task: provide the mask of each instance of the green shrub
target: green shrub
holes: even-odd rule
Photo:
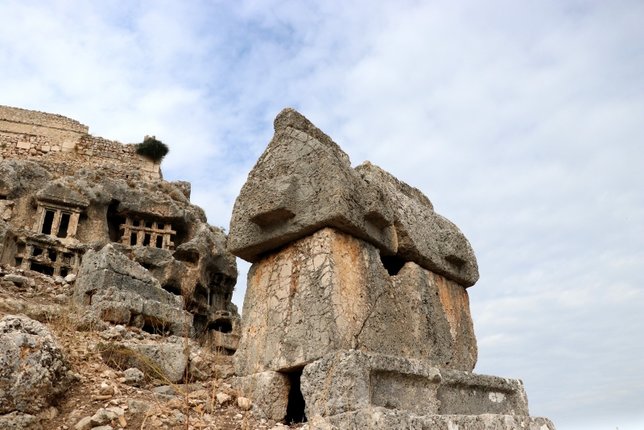
[[[151,159],[156,162],[160,161],[166,156],[169,151],[168,146],[154,137],[148,137],[147,135],[143,142],[136,146],[136,150],[137,154],[144,156]]]

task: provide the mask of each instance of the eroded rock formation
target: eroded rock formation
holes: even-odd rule
[[[89,135],[87,127],[74,120],[57,115],[0,106],[0,263],[38,272],[56,278],[78,275],[75,297],[77,303],[87,306],[97,316],[111,322],[137,326],[145,330],[197,336],[231,355],[237,347],[239,315],[231,300],[237,274],[235,257],[226,250],[226,236],[222,230],[208,225],[202,209],[190,203],[190,183],[163,181],[159,163],[136,153],[136,145],[126,145]]]
[[[351,169],[348,156],[334,142],[299,113],[287,108],[275,119],[275,135],[249,175],[233,208],[228,245],[233,254],[252,262],[244,304],[241,341],[235,357],[237,385],[269,418],[288,421],[308,418],[311,428],[408,428],[555,429],[547,419],[529,417],[526,397],[521,381],[473,374],[477,351],[466,288],[478,281],[477,262],[469,242],[455,225],[435,212],[431,201],[419,191],[369,163]]]

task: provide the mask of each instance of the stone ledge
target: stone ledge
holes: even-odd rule
[[[529,415],[526,395],[521,381],[485,375],[478,375],[470,372],[440,369],[424,361],[351,350],[327,355],[323,358],[304,367],[302,375],[302,392],[306,401],[306,416],[331,416],[367,408],[380,407],[422,415],[469,415],[492,414],[523,416]]]
[[[554,424],[547,418],[523,416],[515,416],[500,414],[460,415],[418,415],[403,411],[399,411],[378,407],[369,407],[359,410],[324,418],[317,416],[309,419],[309,430],[321,430],[384,429],[444,430],[555,430]]]

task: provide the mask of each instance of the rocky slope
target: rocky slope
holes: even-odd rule
[[[4,327],[17,319],[16,315],[33,326],[40,326],[42,331],[31,337],[38,340],[29,347],[29,339],[23,340],[22,355],[13,355],[5,348],[0,354],[0,362],[6,370],[13,359],[13,367],[24,369],[19,382],[15,372],[0,372],[0,390],[3,394],[0,404],[0,429],[86,430],[147,429],[276,429],[287,427],[263,418],[253,410],[253,404],[232,389],[229,378],[232,371],[231,356],[213,354],[210,349],[190,338],[148,333],[138,328],[96,321],[90,326],[72,299],[75,281],[55,280],[40,273],[0,266],[0,340],[4,342],[8,333],[13,333],[14,338],[25,338],[24,334]],[[46,340],[56,347],[57,353],[35,357],[25,353],[42,351]],[[52,376],[43,375],[43,369],[60,370],[64,367],[62,378],[47,386]],[[145,344],[155,352],[146,356],[137,347]],[[22,398],[21,402],[8,402],[13,398]],[[33,391],[25,391],[26,386],[31,386]]]

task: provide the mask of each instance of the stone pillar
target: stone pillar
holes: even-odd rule
[[[43,224],[45,211],[44,207],[40,205],[39,204],[36,211],[35,220],[32,230],[36,232],[41,232]]]
[[[75,210],[71,213],[70,217],[67,237],[74,238],[76,235],[78,227],[80,216],[80,212],[76,210]]]
[[[54,209],[54,215],[52,223],[50,235],[56,237],[58,234],[59,229],[61,220],[62,213],[60,209],[56,209],[55,211]]]

